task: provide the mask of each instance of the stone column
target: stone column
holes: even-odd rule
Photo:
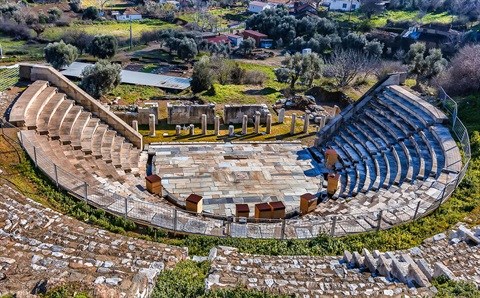
[[[309,124],[310,114],[308,111],[304,116],[304,120],[303,133],[308,133]]]
[[[152,137],[156,136],[155,125],[155,115],[153,114],[149,114],[149,136],[153,136]]]
[[[217,137],[219,135],[220,129],[220,118],[217,114],[217,116],[215,116],[214,125],[214,133]]]
[[[270,113],[268,115],[267,113],[266,120],[266,134],[270,134],[271,133],[272,117]]]
[[[291,118],[292,120],[291,124],[290,133],[291,135],[295,134],[296,117],[296,115],[294,112],[291,117],[293,118]]]
[[[195,134],[195,128],[194,124],[190,124],[189,128],[189,132],[190,136],[196,135]]]
[[[231,137],[235,136],[234,127],[233,125],[229,125],[228,131],[228,135]]]
[[[181,133],[181,126],[180,125],[176,125],[176,134],[178,137]]]
[[[339,115],[341,111],[339,107],[336,105],[334,105],[334,116],[335,116]]]
[[[137,120],[133,120],[132,122],[132,126],[134,130],[138,132],[138,121]]]
[[[259,111],[256,111],[255,116],[255,134],[258,134],[259,133],[260,121],[261,115]]]
[[[322,116],[321,122],[320,129],[324,127],[326,123],[326,116]]]
[[[247,115],[243,115],[242,122],[242,135],[246,135],[247,134],[248,122],[248,117]]]
[[[284,123],[285,111],[284,107],[283,109],[282,107],[279,111],[278,116],[278,123]]]
[[[206,135],[207,133],[207,116],[206,114],[202,114],[201,119],[201,125],[202,131],[202,135]]]

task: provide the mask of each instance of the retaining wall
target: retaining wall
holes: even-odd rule
[[[194,104],[189,105],[185,104],[175,104],[167,103],[167,110],[168,116],[167,120],[168,124],[200,124],[202,114],[207,114],[207,124],[214,124],[215,110],[215,105],[213,104],[196,105]]]

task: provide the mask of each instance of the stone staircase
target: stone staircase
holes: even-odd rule
[[[212,262],[210,272],[206,279],[206,289],[234,287],[240,285],[252,289],[294,295],[300,297],[365,296],[385,297],[390,296],[402,297],[409,296],[433,296],[436,290],[432,286],[432,279],[441,276],[454,280],[470,281],[480,287],[480,227],[469,229],[461,224],[447,235],[442,233],[424,241],[421,246],[402,251],[384,252],[363,250],[362,253],[345,251],[343,257],[277,256],[253,255],[239,252],[235,247],[218,247],[211,250],[209,258]]]
[[[462,166],[462,159],[458,148],[447,127],[443,126],[448,120],[445,114],[432,105],[399,86],[388,86],[378,93],[360,112],[356,114],[335,133],[322,147],[312,150],[319,159],[323,160],[324,152],[330,148],[335,149],[339,156],[340,161],[335,168],[341,175],[339,187],[333,198],[319,205],[315,213],[310,216],[335,214],[339,207],[339,201],[349,200],[345,213],[360,213],[384,209],[397,206],[403,200],[407,205],[410,200],[420,200],[426,205],[434,203],[450,182],[455,180]]]
[[[138,185],[143,185],[144,174],[139,167],[140,149],[135,148],[121,136],[89,112],[84,110],[81,106],[75,105],[75,101],[69,99],[45,81],[36,81],[29,86],[18,99],[13,106],[9,118],[18,126],[26,129],[21,132],[23,137],[27,139],[44,153],[50,156],[56,165],[83,180],[91,186],[101,186],[110,178],[121,183],[130,182],[126,187],[119,187],[114,191],[123,196],[137,196],[142,192],[141,198],[151,197]],[[73,189],[79,185],[69,185]]]

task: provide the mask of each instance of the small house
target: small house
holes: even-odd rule
[[[141,20],[142,18],[142,17],[141,13],[134,9],[129,7],[122,13],[116,14],[115,17],[117,21],[124,21],[137,20]]]
[[[275,7],[272,4],[264,2],[256,1],[250,1],[248,6],[247,11],[253,13],[259,13],[267,9],[271,9]]]
[[[243,37],[238,35],[231,34],[227,34],[228,39],[229,39],[232,46],[237,47],[240,45],[243,40]]]
[[[354,11],[360,8],[361,4],[362,3],[358,0],[330,0],[329,7],[330,10],[343,11]]]
[[[225,35],[221,34],[219,35],[207,37],[205,39],[208,43],[219,44],[229,44],[230,42],[230,38]]]
[[[244,39],[246,39],[250,37],[254,39],[257,47],[259,47],[261,43],[262,40],[268,39],[268,35],[264,34],[254,30],[244,30],[242,34]]]

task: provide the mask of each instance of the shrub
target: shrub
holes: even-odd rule
[[[251,70],[245,72],[244,78],[242,82],[243,84],[254,85],[263,85],[267,79],[267,77],[265,73],[261,71],[255,70]]]
[[[76,31],[68,30],[70,31],[66,31],[62,34],[61,38],[65,43],[70,44],[74,46],[82,53],[87,51],[89,46],[94,38],[94,36],[89,34],[82,31]]]
[[[81,1],[79,0],[70,0],[69,3],[69,5],[72,11],[76,13],[82,12]]]
[[[94,56],[101,59],[112,58],[116,53],[118,45],[117,39],[113,36],[109,35],[98,35],[93,38],[88,48],[88,52]]]
[[[95,20],[99,19],[99,12],[97,8],[93,6],[89,6],[91,7],[88,7],[84,10],[82,15],[82,19],[87,20]]]
[[[99,97],[109,92],[119,85],[121,80],[120,73],[121,69],[120,65],[115,64],[111,64],[110,62],[105,60],[101,60],[94,65],[86,67],[82,72],[82,80],[80,86],[81,88],[91,95],[95,97]]]
[[[54,68],[59,69],[69,65],[73,62],[78,58],[78,49],[74,46],[69,44],[65,44],[62,39],[62,41],[48,44],[45,48],[44,51],[46,61],[51,64]]]
[[[27,40],[32,38],[33,36],[32,32],[27,26],[10,21],[0,21],[0,32],[1,32],[7,35],[16,39],[20,39]]]

